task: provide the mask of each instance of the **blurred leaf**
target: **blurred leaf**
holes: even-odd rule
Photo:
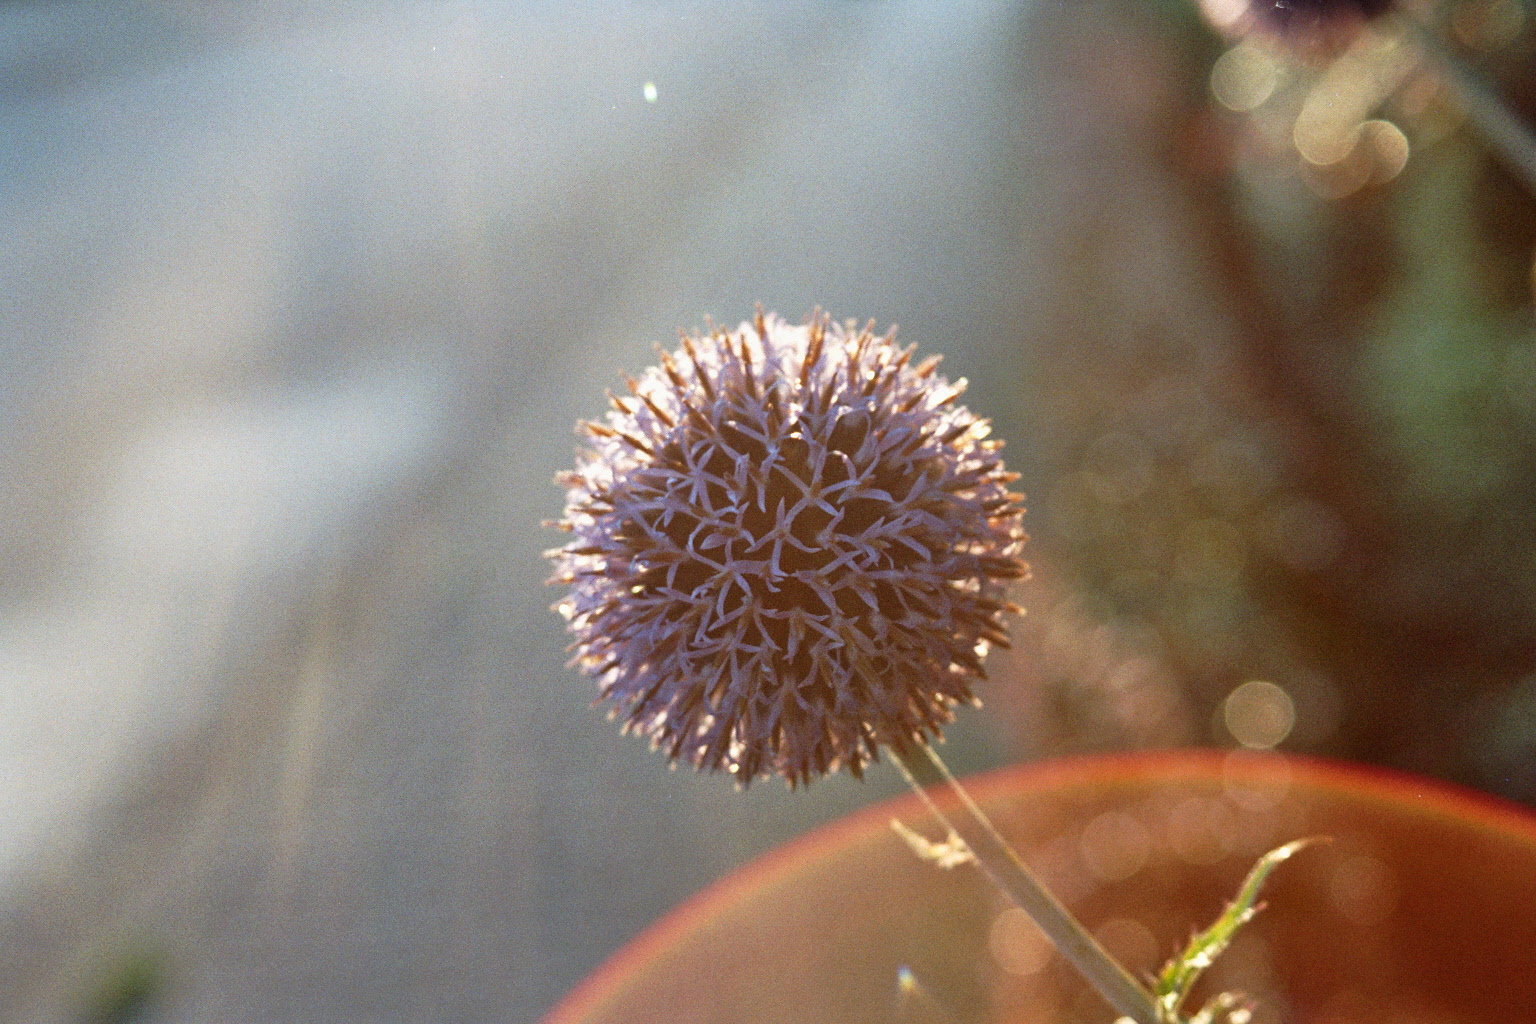
[[[122,1024],[145,1019],[152,1005],[161,994],[166,983],[166,966],[162,954],[152,948],[135,948],[123,952],[119,960],[103,970],[95,989],[88,998],[77,1018],[80,1024]]]

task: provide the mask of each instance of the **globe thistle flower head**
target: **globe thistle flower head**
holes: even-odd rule
[[[1349,32],[1360,25],[1383,14],[1394,5],[1394,0],[1203,0],[1208,14],[1222,26],[1242,32],[1251,29],[1300,40],[1316,39],[1322,36]]]
[[[1369,20],[1379,16],[1393,5],[1393,0],[1250,0],[1257,18],[1281,27],[1317,25],[1330,19],[1349,19]]]
[[[570,595],[556,605],[575,635],[573,664],[597,678],[602,700],[675,762],[733,773],[740,785],[773,773],[795,785],[845,766],[857,777],[884,744],[902,751],[937,734],[960,702],[975,703],[971,688],[988,645],[1005,645],[1006,583],[1024,575],[1022,509],[985,423],[954,402],[965,382],[951,384],[935,372],[937,357],[915,365],[893,338],[819,316],[795,326],[760,310],[751,324],[688,338],[615,398],[605,421],[580,425],[589,445],[559,482],[567,488],[566,546],[547,552]]]

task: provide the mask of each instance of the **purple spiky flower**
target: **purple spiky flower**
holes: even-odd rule
[[[983,422],[954,401],[964,388],[936,374],[937,356],[918,364],[887,335],[816,316],[797,326],[759,310],[752,324],[689,338],[615,398],[605,423],[581,424],[590,446],[558,481],[569,489],[562,527],[574,536],[549,554],[571,594],[557,605],[576,637],[573,663],[597,678],[602,697],[673,760],[733,773],[741,785],[777,773],[793,786],[844,766],[857,776],[885,744],[901,752],[939,732],[958,702],[975,702],[971,688],[989,644],[1004,645],[1005,582],[1024,576],[1022,508]]]
[[[1289,35],[1308,35],[1332,29],[1346,28],[1375,19],[1394,6],[1395,0],[1247,0],[1245,14],[1249,26]],[[1224,10],[1230,4],[1222,4]]]

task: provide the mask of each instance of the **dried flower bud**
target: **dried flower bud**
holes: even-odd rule
[[[1221,24],[1236,27],[1253,27],[1291,35],[1307,36],[1322,32],[1345,28],[1376,18],[1393,6],[1394,0],[1248,0],[1235,3],[1230,0],[1205,0],[1204,6]]]
[[[572,593],[557,605],[576,637],[573,662],[597,678],[602,695],[672,760],[735,774],[740,785],[776,772],[795,785],[846,765],[856,776],[884,744],[900,750],[937,733],[960,701],[975,702],[970,686],[989,644],[1004,645],[1005,582],[1023,575],[1021,508],[985,423],[954,402],[963,387],[935,374],[936,357],[915,366],[891,338],[820,318],[795,326],[759,311],[752,324],[688,339],[615,399],[606,422],[581,425],[591,445],[559,482],[569,489],[563,528],[574,534],[569,544],[548,553]]]

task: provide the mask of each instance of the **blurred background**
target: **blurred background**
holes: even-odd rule
[[[569,669],[544,562],[576,422],[682,329],[739,322],[757,300],[793,319],[815,308],[890,325],[970,383],[966,403],[994,421],[1030,503],[1031,563],[1014,650],[993,655],[982,711],[962,710],[944,751],[958,772],[1087,751],[1193,745],[1316,753],[1416,771],[1536,805],[1536,348],[1531,321],[1536,205],[1397,26],[1253,36],[1230,3],[1173,0],[653,3],[575,6],[406,0],[0,4],[0,846],[0,1019],[8,1021],[531,1021],[661,913],[759,853],[901,788],[890,768],[793,792],[677,772],[590,708],[594,687]],[[1536,111],[1535,31],[1517,0],[1450,0],[1433,11],[1450,44],[1519,111]]]

